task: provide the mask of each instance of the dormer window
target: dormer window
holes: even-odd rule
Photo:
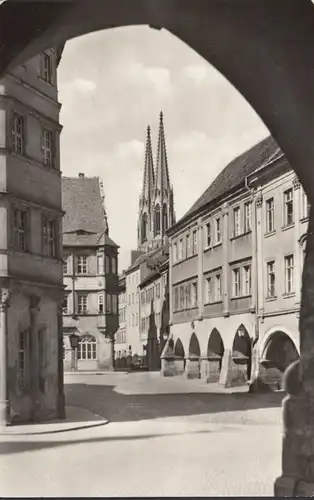
[[[54,83],[53,82],[52,71],[52,57],[49,53],[45,53],[43,54],[42,63],[42,77],[44,81],[50,84]]]

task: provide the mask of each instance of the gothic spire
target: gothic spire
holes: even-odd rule
[[[147,136],[146,143],[145,158],[144,173],[142,193],[142,198],[150,203],[151,202],[155,179],[153,160],[152,147],[151,141],[150,126],[147,126]]]
[[[156,177],[156,181],[155,186],[158,191],[159,189],[161,193],[170,188],[168,165],[166,147],[164,126],[163,119],[163,114],[161,110],[160,115],[159,132],[158,139],[157,154]]]

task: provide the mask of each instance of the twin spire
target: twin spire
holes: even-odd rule
[[[151,131],[150,126],[147,127],[147,133],[145,155],[145,159],[144,174],[142,195],[145,200],[151,202],[156,191],[162,193],[171,188],[170,183],[166,146],[163,117],[163,113],[161,110],[160,115],[157,149],[156,166],[156,176],[155,174],[152,150]]]

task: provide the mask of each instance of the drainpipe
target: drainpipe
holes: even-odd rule
[[[249,178],[245,177],[245,187],[251,195],[253,199],[254,203],[255,228],[255,246],[254,250],[255,256],[254,254],[255,260],[255,281],[254,285],[255,303],[255,337],[252,343],[253,348],[257,342],[259,338],[259,304],[258,281],[258,271],[257,248],[258,244],[257,231],[257,216],[256,195],[256,191],[248,186],[248,179]]]

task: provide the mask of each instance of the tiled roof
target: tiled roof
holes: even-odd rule
[[[265,163],[278,155],[280,151],[279,146],[271,136],[269,136],[241,155],[236,158],[228,164],[181,219],[169,229],[171,230],[202,210],[205,206],[226,195],[234,189],[243,185],[247,176],[255,171]]]
[[[145,262],[151,257],[152,257],[159,252],[160,252],[160,248],[156,248],[158,249],[154,249],[149,252],[145,254],[140,255],[135,261],[126,271],[127,275],[130,271],[134,270],[140,266],[140,264],[144,263]]]
[[[158,269],[154,269],[142,280],[140,284],[140,288],[142,288],[149,283],[155,280],[153,279],[159,277],[160,277],[162,268],[167,262],[169,265],[169,256],[167,255],[162,255],[158,260]]]
[[[84,230],[95,234],[105,232],[107,228],[105,213],[100,190],[99,177],[78,177],[74,178],[66,177],[62,177],[62,206],[65,213],[63,220],[63,233],[67,233],[78,230]]]

